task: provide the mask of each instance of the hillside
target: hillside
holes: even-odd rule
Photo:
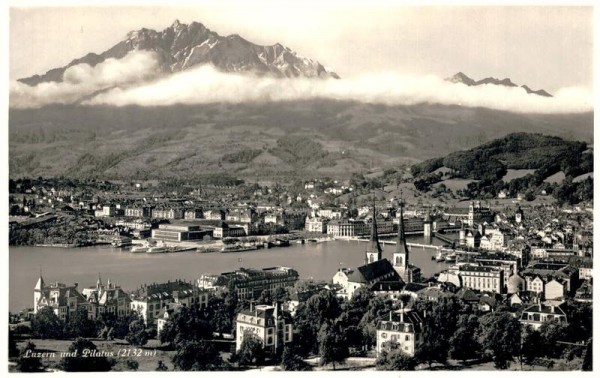
[[[303,102],[250,104],[227,104],[157,107],[120,107],[49,106],[39,109],[9,109],[10,177],[71,175],[77,177],[118,178],[132,179],[137,178],[194,177],[210,174],[226,172],[239,177],[295,177],[299,174],[312,175],[348,176],[352,173],[409,164],[477,146],[510,133],[524,130],[591,142],[593,134],[593,113],[563,115],[525,115],[487,109],[426,104],[411,106],[390,106],[325,100]]]
[[[447,187],[446,182],[458,179],[466,180],[467,186],[457,194],[472,197],[495,197],[501,192],[508,192],[509,196],[526,193],[534,194],[543,192],[550,193],[562,190],[573,190],[571,194],[584,195],[577,190],[591,190],[591,174],[593,170],[593,152],[586,142],[566,140],[555,136],[520,132],[508,135],[468,150],[451,153],[446,156],[427,160],[411,167],[411,172],[415,177],[415,187],[422,191],[428,191],[432,185],[441,182]],[[559,173],[563,179],[558,181],[554,179]]]

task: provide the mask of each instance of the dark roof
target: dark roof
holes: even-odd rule
[[[528,312],[531,313],[542,313],[560,315],[565,315],[565,313],[560,306],[550,306],[542,304],[537,304],[529,307],[523,312],[524,314]]]
[[[391,318],[391,322],[389,315],[380,320],[377,325],[377,330],[418,333],[422,330],[422,326],[423,320],[420,314],[416,312],[412,311],[406,311],[403,316],[403,321],[401,321],[401,314],[397,313],[392,313]]]
[[[371,291],[398,291],[402,290],[405,285],[404,282],[400,281],[380,281],[371,285],[370,288]]]
[[[428,286],[426,284],[411,282],[409,282],[404,286],[404,290],[407,291],[413,292],[417,292],[423,289]]]
[[[457,296],[462,300],[468,302],[475,302],[479,301],[479,297],[472,290],[462,288],[457,294]]]
[[[401,278],[393,267],[389,260],[385,259],[381,259],[359,267],[348,275],[349,281],[354,282],[366,283],[376,281],[381,279],[388,274],[390,275],[384,279],[387,281],[401,281]]]

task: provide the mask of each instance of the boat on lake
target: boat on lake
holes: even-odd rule
[[[131,246],[132,244],[132,239],[127,237],[114,237],[116,238],[112,239],[111,244],[113,247],[118,247],[116,248]]]
[[[455,262],[457,258],[457,257],[456,253],[451,253],[445,256],[445,261],[450,262]]]

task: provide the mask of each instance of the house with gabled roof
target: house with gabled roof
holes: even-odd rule
[[[567,318],[565,313],[560,306],[538,303],[540,304],[533,305],[524,310],[521,316],[520,321],[522,324],[530,326],[537,330],[541,327],[543,323],[550,321],[557,321],[561,323],[567,323]]]
[[[34,315],[42,308],[48,307],[52,308],[55,314],[62,320],[68,320],[77,310],[81,306],[86,306],[86,300],[81,293],[77,291],[78,284],[68,285],[62,283],[56,282],[50,284],[46,284],[41,274],[34,288]]]

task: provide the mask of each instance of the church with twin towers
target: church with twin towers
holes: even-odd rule
[[[397,239],[394,251],[391,260],[383,257],[383,249],[380,242],[377,227],[377,211],[374,204],[373,209],[370,239],[365,252],[365,264],[354,269],[340,268],[333,278],[333,283],[341,287],[339,295],[344,297],[351,298],[355,290],[361,287],[366,287],[375,292],[398,292],[408,283],[421,281],[421,272],[420,268],[410,263],[410,251],[407,245],[403,215],[404,204],[401,200],[400,209],[400,215]]]

